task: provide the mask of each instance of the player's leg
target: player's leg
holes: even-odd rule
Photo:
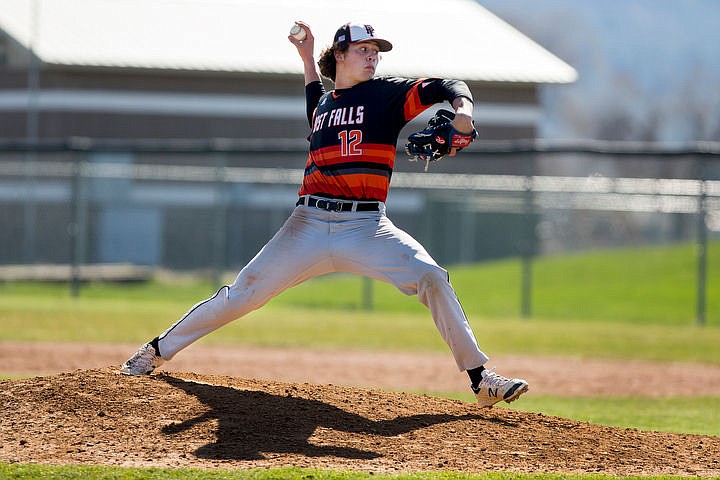
[[[394,225],[385,215],[379,215],[375,223],[368,222],[362,227],[348,226],[342,241],[333,243],[334,248],[341,244],[343,253],[337,256],[346,260],[337,267],[393,284],[406,295],[417,295],[419,300],[429,308],[438,331],[450,348],[460,370],[468,371],[479,403],[488,407],[500,400],[512,401],[527,390],[527,382],[520,379],[508,379],[489,371],[485,371],[483,366],[489,358],[479,348],[475,336],[449,279],[447,271],[438,265],[421,244],[408,234]]]
[[[489,358],[478,348],[477,342],[460,303],[449,281],[447,271],[439,266],[421,245],[411,236],[397,227],[384,215],[377,215],[376,221],[347,222],[342,229],[333,237],[332,252],[338,251],[336,263],[339,269],[356,273],[390,283],[407,295],[417,295],[419,300],[429,308],[439,332],[450,348],[460,369],[466,370],[478,367],[484,364]]]
[[[327,234],[327,224],[316,217],[306,215],[301,209],[296,209],[279,231],[240,272],[232,284],[223,287],[213,296],[193,306],[185,315],[152,341],[140,348],[137,354],[122,366],[121,372],[132,375],[149,373],[165,360],[170,360],[178,352],[203,336],[238,318],[260,307],[286,289],[305,280],[332,270],[332,264],[324,247]]]

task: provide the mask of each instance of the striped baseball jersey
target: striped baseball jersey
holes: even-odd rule
[[[321,81],[312,82],[306,86],[306,97],[308,118],[311,128],[309,153],[299,194],[304,195],[311,194],[330,198],[386,201],[394,165],[397,141],[401,130],[409,121],[434,104],[446,101],[450,102],[461,96],[473,100],[469,89],[463,81],[432,78],[424,79],[409,79],[393,77],[376,77],[347,89],[338,89],[325,93]]]

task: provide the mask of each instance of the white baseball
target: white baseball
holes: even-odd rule
[[[294,37],[296,40],[301,41],[305,39],[306,37],[306,32],[303,28],[298,25],[293,25],[290,30],[290,35]]]

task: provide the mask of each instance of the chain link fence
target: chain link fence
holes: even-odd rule
[[[0,141],[0,265],[68,265],[77,288],[81,267],[91,265],[136,265],[174,270],[203,270],[219,277],[222,272],[241,268],[270,239],[294,207],[307,153],[307,143],[287,140],[129,141],[102,141],[79,138],[36,143]],[[720,237],[720,143],[677,144],[530,141],[524,142],[478,142],[456,159],[446,159],[426,172],[398,156],[387,209],[394,222],[417,238],[444,265],[518,256],[523,263],[521,314],[531,315],[532,259],[538,255],[590,249],[697,241],[697,320],[703,324],[706,313],[707,244],[710,237]],[[442,172],[443,162],[461,162],[471,173]]]

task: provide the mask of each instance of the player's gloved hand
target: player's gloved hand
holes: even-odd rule
[[[410,135],[404,149],[412,162],[421,160],[426,162],[425,170],[427,171],[430,162],[438,161],[450,153],[453,148],[456,152],[466,147],[477,137],[477,131],[473,128],[472,132],[468,134],[462,133],[454,129],[451,123],[455,116],[453,112],[441,109],[430,119],[426,128]]]

